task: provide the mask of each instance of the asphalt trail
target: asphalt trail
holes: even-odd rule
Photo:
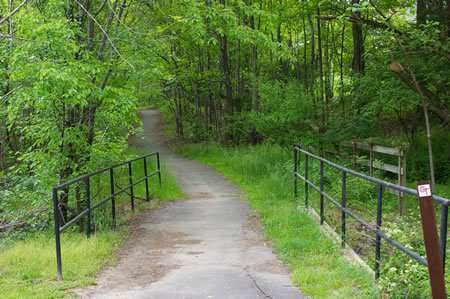
[[[77,291],[78,295],[85,298],[187,298],[223,299],[234,298],[303,298],[301,292],[291,283],[289,271],[280,263],[272,252],[272,248],[265,243],[257,217],[250,215],[247,202],[241,199],[245,193],[213,169],[201,163],[187,159],[175,153],[165,146],[162,137],[159,112],[152,110],[142,110],[144,133],[143,139],[138,140],[139,145],[150,151],[159,151],[162,159],[168,161],[171,168],[177,177],[177,181],[187,198],[148,212],[140,221],[137,228],[138,236],[130,239],[121,257],[117,266],[105,269],[96,279],[96,285]]]

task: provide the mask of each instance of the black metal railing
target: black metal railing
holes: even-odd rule
[[[377,229],[381,228],[382,216],[382,201],[383,187],[387,187],[393,189],[413,195],[417,195],[417,191],[368,176],[341,166],[303,150],[298,147],[294,147],[294,194],[297,199],[297,179],[300,178],[305,182],[305,205],[308,206],[309,194],[308,185],[320,193],[320,223],[323,224],[324,220],[324,197],[328,200],[342,211],[341,218],[341,234],[342,246],[345,246],[346,222],[346,215],[350,216],[370,231],[376,235],[375,262],[375,277],[379,278],[379,273],[381,245],[381,239],[385,240],[423,265],[429,267],[426,259],[389,237]],[[346,178],[347,174],[358,177],[367,181],[377,184],[377,206],[376,227],[370,225],[352,212],[346,208]],[[324,192],[324,163],[342,172],[342,178],[341,203],[340,203]],[[447,237],[448,217],[448,207],[450,204],[450,200],[434,195],[433,196],[434,201],[441,204],[440,242],[440,249],[443,267],[445,271]],[[308,159],[310,157],[320,161],[320,188],[309,180]],[[299,161],[299,155],[303,153],[305,156],[305,172],[303,177],[298,171]]]
[[[61,244],[60,238],[60,234],[87,215],[86,231],[88,238],[91,233],[91,212],[109,201],[113,204],[111,212],[114,228],[116,224],[116,213],[115,198],[119,195],[129,190],[131,205],[131,209],[134,210],[134,201],[135,197],[133,187],[141,182],[145,181],[146,192],[146,196],[145,200],[150,201],[148,178],[158,174],[159,186],[161,184],[160,157],[158,151],[114,165],[100,170],[83,175],[68,182],[59,185],[53,188],[54,227],[55,231],[56,250],[57,264],[58,280],[62,280]],[[62,204],[58,198],[58,192],[63,189],[65,193],[70,186],[80,182],[85,182],[85,196],[86,208],[73,218],[62,226],[60,224],[61,208]],[[109,171],[110,195],[103,199],[99,202],[91,206],[91,185],[90,178]],[[128,165],[129,185],[117,191],[115,189],[114,169],[124,165]],[[144,177],[133,182],[132,163],[143,159]],[[147,162],[147,157],[156,156],[157,170],[148,175]]]

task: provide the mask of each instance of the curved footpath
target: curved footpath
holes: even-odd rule
[[[249,215],[248,203],[241,198],[245,193],[211,168],[201,163],[187,159],[171,151],[162,141],[161,132],[157,132],[161,121],[159,112],[152,110],[142,110],[142,118],[144,125],[144,138],[138,141],[141,146],[152,151],[159,151],[163,160],[169,161],[170,168],[177,176],[177,182],[187,198],[150,211],[139,220],[138,236],[126,246],[126,250],[116,266],[105,269],[96,279],[97,285],[78,291],[78,295],[85,298],[258,298],[304,298],[299,290],[291,283],[289,271],[278,261],[271,248],[265,244],[256,217]]]

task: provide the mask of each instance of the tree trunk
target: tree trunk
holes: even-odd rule
[[[309,89],[308,75],[307,64],[307,49],[306,44],[307,46],[306,27],[305,20],[304,16],[302,16],[303,30],[303,42],[304,44],[303,49],[303,53],[304,71],[304,81],[305,87],[308,92]]]
[[[319,79],[320,85],[319,96],[319,100],[321,107],[321,129],[323,130],[325,126],[325,109],[323,93],[324,89],[323,74],[323,66],[322,43],[321,28],[321,24],[320,19],[317,19],[318,44],[318,48],[319,70]],[[317,9],[317,14],[320,15],[320,11],[321,10]]]
[[[252,84],[252,107],[254,112],[258,112],[258,97],[257,66],[257,47],[256,45],[252,45],[252,73],[253,77]],[[249,17],[250,28],[255,31],[254,17],[253,15]]]
[[[362,31],[362,27],[360,22],[356,21],[357,22],[352,22],[353,46],[353,57],[352,68],[353,72],[360,75],[364,74],[365,67],[364,54],[364,44]],[[356,20],[360,20],[361,14],[360,12],[352,12],[352,17]],[[359,4],[360,0],[352,0],[352,4]]]
[[[343,54],[344,50],[345,30],[345,24],[344,24],[342,29],[341,38],[340,57],[340,92],[342,107],[342,118],[345,119],[346,112],[345,107],[344,88],[343,69]]]
[[[418,25],[427,23],[426,22],[427,17],[426,4],[426,0],[417,0],[417,4],[416,15],[417,23]]]
[[[313,102],[313,109],[314,119],[317,119],[317,108],[315,96],[314,85],[315,78],[314,76],[314,72],[315,52],[315,31],[313,23],[311,17],[312,16],[308,14],[308,19],[310,27],[311,35],[310,43],[311,45],[310,69],[310,74],[311,82],[310,86],[311,90],[310,89]]]

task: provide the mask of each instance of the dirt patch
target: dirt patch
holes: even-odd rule
[[[260,216],[250,211],[246,221],[242,226],[242,230],[245,231],[250,230],[256,233],[256,237],[251,239],[259,240],[257,241],[260,243],[262,242],[265,243],[263,240],[265,239],[265,233],[261,224],[261,221]]]
[[[181,265],[165,263],[159,263],[161,257],[166,254],[166,249],[176,248],[180,245],[185,244],[196,244],[202,241],[189,239],[189,235],[184,233],[174,233],[150,230],[142,226],[152,222],[148,220],[148,214],[169,206],[174,202],[165,202],[154,208],[140,212],[135,216],[126,221],[126,225],[119,229],[128,229],[126,242],[118,254],[118,264],[113,266],[106,266],[96,280],[96,284],[85,289],[74,289],[73,292],[82,298],[88,298],[95,294],[100,294],[109,290],[114,289],[120,290],[121,287],[140,287],[158,281],[172,270],[178,269]]]
[[[264,272],[274,274],[285,274],[289,268],[283,264],[281,264],[277,261],[272,260],[268,260],[263,263],[251,266],[252,271],[259,272]]]

